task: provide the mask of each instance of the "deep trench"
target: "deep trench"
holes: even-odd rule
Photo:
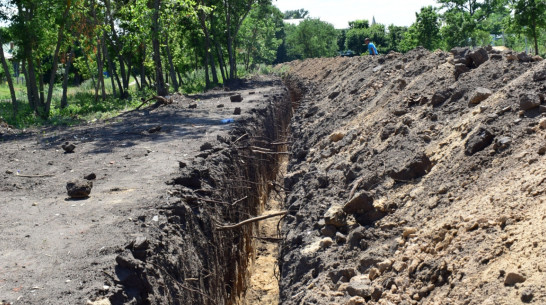
[[[277,81],[277,89],[264,96],[266,102],[252,110],[252,115],[237,123],[226,137],[218,137],[219,145],[209,152],[201,154],[190,164],[181,169],[180,176],[171,181],[175,189],[173,202],[160,207],[167,219],[145,246],[133,241],[116,259],[116,273],[119,278],[119,289],[109,297],[112,304],[243,304],[249,287],[251,261],[256,258],[259,222],[227,230],[218,229],[224,224],[234,224],[261,215],[266,210],[270,194],[283,189],[282,177],[278,176],[282,164],[286,165],[290,143],[289,125],[298,96]]]

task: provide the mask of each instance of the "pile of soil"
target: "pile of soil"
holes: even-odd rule
[[[283,231],[286,239],[281,250],[280,303],[286,304],[493,304],[546,303],[546,143],[545,95],[546,91],[546,61],[510,51],[501,52],[491,49],[456,49],[451,53],[418,49],[408,53],[350,58],[313,59],[291,63],[285,82],[297,107],[291,124],[292,154],[285,179],[287,216]]]

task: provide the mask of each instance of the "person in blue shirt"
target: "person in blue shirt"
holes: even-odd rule
[[[365,39],[365,43],[368,49],[370,55],[378,55],[378,52],[374,44],[370,42],[370,40],[371,39],[367,38]]]

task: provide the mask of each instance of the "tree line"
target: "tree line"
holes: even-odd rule
[[[329,23],[311,17],[305,9],[281,12],[268,0],[0,0],[0,44],[11,42],[15,45],[11,62],[0,51],[1,71],[16,71],[24,75],[28,103],[33,111],[44,119],[49,116],[51,107],[68,107],[67,86],[87,80],[92,80],[95,102],[107,99],[106,82],[110,82],[114,97],[128,99],[130,85],[134,82],[138,90],[153,90],[155,94],[163,96],[189,85],[187,75],[195,71],[202,71],[206,89],[221,83],[229,83],[260,64],[271,64],[312,57],[336,56],[338,51],[350,49],[359,54],[365,53],[364,39],[369,36],[382,54],[391,51],[405,52],[419,46],[431,49],[449,49],[455,46],[477,46],[496,43],[521,50],[526,40],[536,54],[545,51],[546,31],[546,0],[437,0],[439,7],[424,7],[416,15],[415,21],[410,27],[369,23],[366,19],[349,22],[349,29],[337,30]],[[14,114],[18,107],[10,73],[3,72],[10,88]],[[61,101],[52,102],[52,93],[55,87],[62,87]],[[297,25],[285,23],[283,19],[303,19]]]
[[[342,30],[338,46],[361,53],[365,51],[363,44],[365,37],[370,37],[382,53],[391,51],[406,52],[418,46],[422,46],[430,50],[439,49],[448,50],[457,46],[503,45],[515,49],[523,49],[528,38],[528,49],[537,54],[546,54],[546,0],[438,0],[439,7],[423,7],[416,15],[415,23],[408,27],[392,25],[386,26],[382,24],[369,25],[368,20],[359,20],[351,22],[348,30]]]
[[[163,96],[184,86],[184,74],[199,70],[204,71],[206,87],[229,82],[237,78],[240,65],[248,68],[259,63],[271,64],[275,60],[279,41],[276,37],[278,28],[282,26],[283,15],[271,4],[271,0],[41,0],[0,0],[0,23],[7,25],[0,29],[0,45],[11,41],[15,46],[11,63],[2,55],[3,71],[17,70],[24,76],[28,103],[37,115],[47,119],[52,105],[52,93],[55,86],[62,86],[63,94],[59,105],[53,105],[63,108],[67,106],[67,89],[70,80],[77,83],[90,78],[93,83],[96,103],[107,98],[105,83],[109,81],[115,97],[128,98],[131,79],[141,91],[151,87],[157,95]],[[12,84],[11,73],[3,73],[9,84],[15,112],[18,104]]]

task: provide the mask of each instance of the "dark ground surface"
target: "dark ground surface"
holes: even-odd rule
[[[215,143],[218,135],[226,135],[239,121],[249,117],[251,108],[264,108],[264,95],[280,84],[268,78],[244,83],[239,91],[217,91],[186,97],[174,94],[174,103],[154,109],[150,108],[126,113],[106,121],[67,128],[38,128],[23,132],[10,130],[3,126],[0,144],[0,301],[13,304],[84,304],[88,299],[101,294],[107,295],[114,285],[115,271],[115,258],[127,243],[139,236],[148,236],[157,229],[164,216],[156,207],[169,201],[173,187],[165,184],[179,173],[179,161],[191,163],[204,143]],[[65,183],[91,173],[97,174],[90,197],[78,200],[68,199]],[[61,146],[66,140],[77,145],[73,153],[64,153]],[[233,104],[228,96],[241,92],[244,102]],[[233,115],[235,107],[242,107],[242,115]],[[236,122],[224,124],[220,120],[233,118]],[[198,106],[194,109],[188,108],[193,102]],[[160,125],[160,131],[151,130]]]

